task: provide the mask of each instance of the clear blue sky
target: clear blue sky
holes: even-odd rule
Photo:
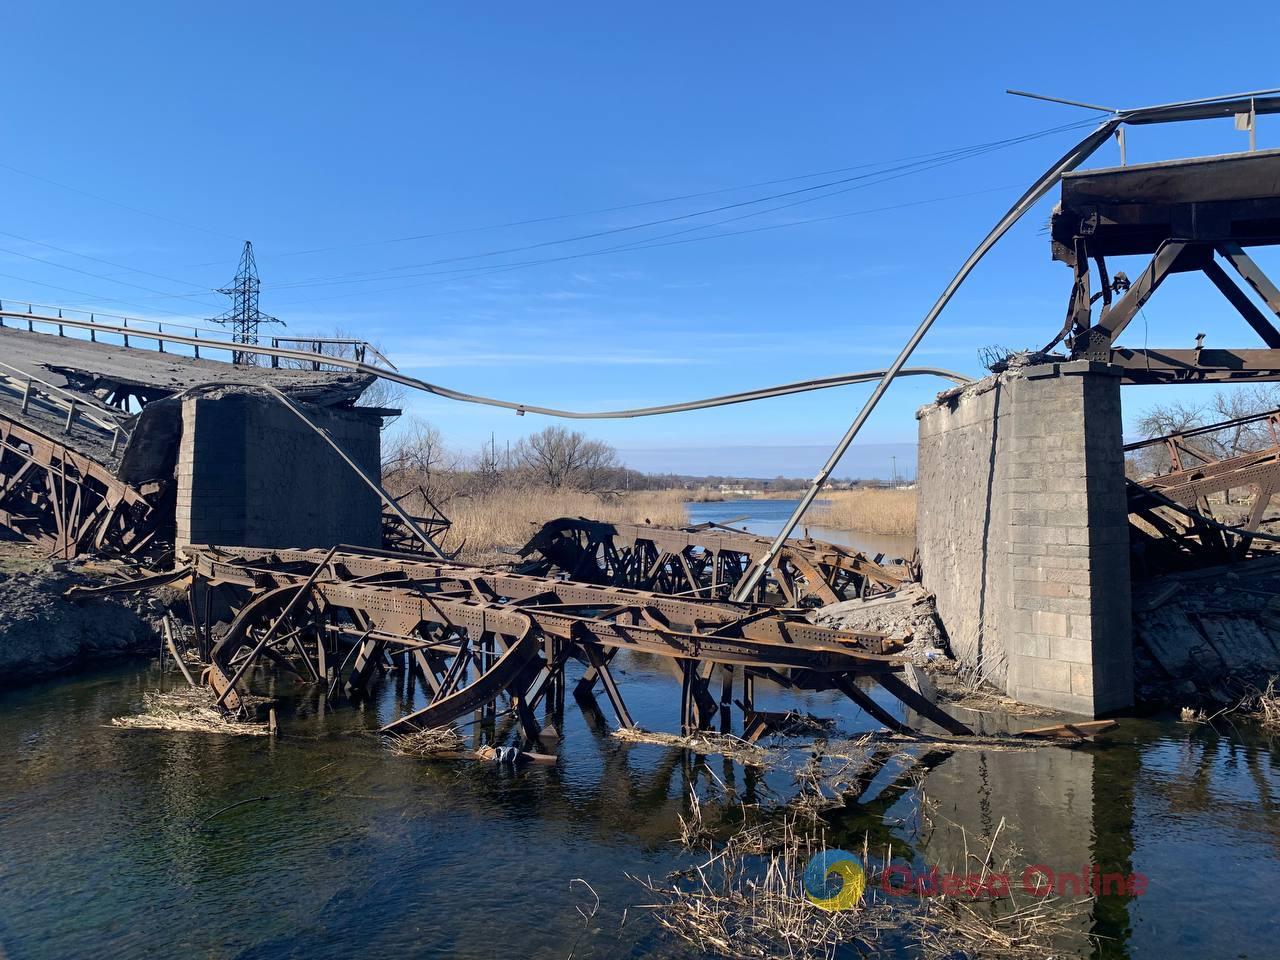
[[[891,168],[891,161],[1031,133],[1089,117],[1088,112],[1005,96],[1009,86],[1124,107],[1280,85],[1274,45],[1280,10],[1275,3],[1237,3],[1222,23],[1201,3],[1122,4],[1073,15],[1054,5],[654,4],[77,4],[50,2],[8,9],[1,104],[8,145],[0,159],[0,297],[148,315],[212,316],[226,301],[203,292],[231,280],[242,239],[253,239],[263,280],[262,306],[298,331],[350,331],[380,342],[408,372],[461,389],[546,405],[606,408],[655,403],[886,365],[964,256],[1024,186],[1081,133],[1063,132],[981,156],[591,239],[551,243]],[[862,387],[670,418],[587,424],[640,467],[806,474],[845,427],[870,388]],[[1070,273],[1048,257],[1046,201],[981,266],[915,359],[976,375],[980,345],[1040,346],[1062,323]],[[1209,344],[1254,343],[1216,298],[1186,282],[1147,307],[1153,345],[1184,346],[1214,316]],[[943,385],[917,380],[895,386],[839,472],[874,474],[915,438],[914,410]],[[542,422],[426,398],[406,404],[462,448],[514,439]],[[1227,121],[1130,131],[1130,162],[1246,148]],[[635,204],[649,205],[498,229],[469,229]],[[1280,118],[1262,118],[1259,147],[1280,146]],[[872,163],[881,165],[749,189],[728,189]],[[1126,398],[1128,416],[1155,398],[1149,390]],[[665,245],[581,255],[647,240]],[[717,194],[661,204],[650,201],[720,190]],[[1095,162],[1117,161],[1111,146]]]

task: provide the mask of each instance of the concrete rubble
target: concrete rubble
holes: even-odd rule
[[[847,600],[814,610],[810,617],[814,623],[840,630],[878,632],[908,640],[906,652],[919,665],[947,654],[947,643],[937,616],[933,594],[919,584],[910,583],[892,592],[866,599]]]
[[[1246,563],[1166,575],[1135,584],[1133,599],[1136,697],[1148,705],[1227,706],[1266,686],[1268,678],[1280,672],[1280,557],[1250,560]]]

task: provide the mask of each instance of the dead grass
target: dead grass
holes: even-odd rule
[[[828,503],[816,505],[806,516],[806,522],[813,525],[887,536],[915,536],[916,491],[900,489],[866,489],[825,491],[820,498]]]
[[[639,907],[653,911],[659,925],[704,952],[731,957],[796,960],[833,957],[841,945],[855,945],[859,952],[870,955],[883,937],[924,957],[1040,958],[1057,954],[1054,948],[1070,937],[1082,937],[1072,927],[1083,906],[1051,896],[1043,898],[1010,894],[984,897],[947,895],[886,897],[879,890],[893,851],[887,850],[878,870],[865,844],[858,852],[866,870],[867,891],[852,908],[827,912],[812,903],[804,893],[803,874],[811,856],[826,848],[825,837],[797,819],[785,821],[762,833],[760,827],[744,827],[704,861],[667,878],[666,882],[634,878],[655,901]],[[979,881],[1016,871],[1009,857],[998,863],[995,853],[999,827],[991,841],[959,867],[967,874],[975,873],[971,861],[980,863]]]
[[[387,737],[388,745],[392,752],[400,756],[429,759],[456,756],[465,750],[465,740],[453,727],[445,727],[429,728],[403,735],[394,735]]]
[[[1272,676],[1269,680],[1266,687],[1258,693],[1254,701],[1251,714],[1265,728],[1272,731],[1280,730],[1280,693],[1277,689],[1277,677]]]
[[[258,736],[266,736],[270,733],[268,724],[233,720],[224,715],[214,706],[215,697],[208,687],[194,688],[185,687],[169,692],[144,693],[143,698],[143,713],[115,718],[111,721],[114,726],[137,729],[154,729],[187,732]],[[242,696],[242,702],[267,703],[269,699]]]
[[[510,562],[515,550],[524,545],[543,523],[561,516],[585,517],[609,521],[651,523],[661,525],[681,525],[689,522],[684,505],[688,492],[681,490],[647,491],[601,495],[576,490],[528,487],[498,490],[483,496],[454,498],[445,509],[453,524],[446,545],[464,544],[460,559],[468,562],[483,563]]]
[[[739,737],[707,731],[701,731],[695,734],[684,736],[661,732],[651,732],[636,728],[619,728],[611,734],[619,740],[682,748],[701,755],[718,755],[745,765],[762,769],[770,768],[778,757],[777,753],[765,747],[750,743]]]

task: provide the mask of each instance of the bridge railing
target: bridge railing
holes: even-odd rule
[[[26,310],[5,309],[5,303],[0,300],[0,327],[12,326],[32,332],[44,332],[56,329],[58,335],[66,337],[68,329],[87,332],[90,342],[119,340],[127,349],[143,343],[164,354],[167,345],[191,347],[195,358],[202,358],[201,350],[227,352],[227,331],[220,328],[91,312],[24,302]],[[372,366],[393,370],[399,369],[370,342],[356,338],[302,336],[292,337],[270,337],[270,344],[275,353],[263,349],[265,344],[234,344],[233,354],[265,354],[271,356],[271,367],[280,368],[282,359],[318,370],[323,369],[325,356],[349,357]],[[35,305],[57,313],[42,314],[34,312]],[[314,355],[314,359],[286,355],[300,352]]]

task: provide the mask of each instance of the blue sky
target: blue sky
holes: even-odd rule
[[[1067,130],[971,158],[898,170],[895,161],[1028,134],[1089,118],[1088,112],[1006,96],[1007,86],[1124,107],[1275,86],[1275,3],[1236,4],[1229,31],[1205,23],[1201,3],[1120,4],[1099,19],[1032,4],[869,6],[844,3],[560,4],[48,4],[10,8],[0,105],[9,137],[0,164],[0,297],[132,314],[211,317],[226,301],[205,292],[231,280],[242,239],[253,239],[263,280],[262,306],[300,332],[345,330],[379,342],[409,373],[463,390],[558,407],[617,409],[885,366],[963,258],[1019,191],[1082,133]],[[644,469],[810,474],[870,391],[854,388],[674,417],[586,424]],[[1062,324],[1070,273],[1048,259],[1047,200],[984,262],[917,353],[916,362],[979,374],[978,347],[1042,345]],[[1208,325],[1210,345],[1253,345],[1254,338],[1205,285],[1180,276],[1146,308],[1152,346],[1185,346]],[[909,456],[917,408],[944,385],[920,379],[896,384],[838,472],[849,475],[885,473],[889,455]],[[466,449],[495,435],[499,445],[543,424],[535,419],[418,396],[406,405]],[[1129,131],[1129,162],[1246,149],[1246,139],[1225,121]],[[695,217],[690,214],[858,176],[867,178]],[[1280,147],[1280,118],[1261,119],[1258,147]],[[1172,394],[1143,390],[1126,396],[1126,416]],[[1117,162],[1111,146],[1094,163]]]

